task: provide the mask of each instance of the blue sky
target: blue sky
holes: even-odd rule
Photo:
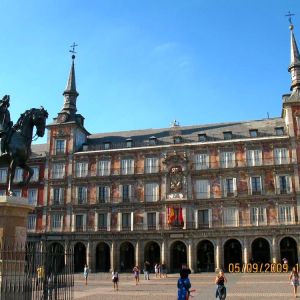
[[[290,34],[286,14],[289,10],[297,15],[293,19],[297,41],[300,46],[300,0],[220,0],[216,1],[200,0],[72,0],[28,0],[24,1],[0,0],[1,17],[0,36],[0,98],[5,94],[11,94],[11,116],[15,122],[21,112],[29,108],[43,105],[49,112],[48,124],[63,106],[63,92],[66,84],[71,62],[69,47],[74,41],[78,44],[75,64],[77,87],[79,94],[77,101],[78,112],[84,116],[86,129],[92,133],[139,129],[168,127],[174,118],[182,125],[191,125],[266,118],[268,112],[270,117],[281,116],[281,95],[289,92],[290,76],[287,70],[290,60]]]

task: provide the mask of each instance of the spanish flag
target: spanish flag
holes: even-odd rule
[[[168,211],[168,224],[172,224],[172,223],[175,219],[175,212],[173,207],[170,208],[169,206]]]
[[[179,224],[183,225],[184,223],[182,209],[180,206],[179,210],[179,214],[178,219]]]

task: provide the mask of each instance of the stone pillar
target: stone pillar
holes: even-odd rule
[[[222,255],[221,250],[222,252],[221,246],[221,242],[219,238],[216,240],[215,251],[215,267],[216,269],[220,269],[221,268],[222,260]]]
[[[137,241],[135,245],[135,263],[133,264],[140,266],[141,263],[140,258],[140,252],[139,254],[140,250],[140,241]]]
[[[278,253],[277,240],[275,236],[273,236],[272,241],[272,261],[273,263],[277,263],[278,261]]]
[[[249,244],[247,239],[245,236],[243,246],[243,258],[242,256],[243,260],[243,263],[246,264],[249,262],[249,255],[248,246]]]
[[[167,251],[167,244],[165,240],[162,241],[161,250],[161,262],[162,264],[166,264],[168,263],[167,254],[166,249]],[[169,269],[169,266],[166,267]]]
[[[118,270],[118,262],[117,253],[116,249],[117,251],[117,246],[115,241],[113,241],[111,245],[110,259],[111,263],[110,271],[112,272],[112,270]]]
[[[194,257],[194,245],[193,240],[189,240],[188,243],[188,253],[187,262],[188,266],[190,269],[193,274],[195,270],[195,259],[193,259]]]

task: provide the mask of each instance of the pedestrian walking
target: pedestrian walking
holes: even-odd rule
[[[145,261],[144,266],[144,279],[146,280],[150,280],[149,274],[150,272],[150,265],[149,261]]]
[[[289,280],[292,286],[293,286],[293,290],[295,298],[297,298],[297,289],[299,285],[299,274],[296,268],[297,267],[293,267],[291,273],[289,277]]]
[[[118,272],[117,273],[114,269],[112,272],[112,279],[114,290],[117,290],[118,292],[119,275]]]
[[[227,280],[224,274],[223,270],[220,270],[218,274],[215,279],[215,282],[217,286],[216,293],[216,298],[219,298],[219,300],[223,300],[226,299],[226,288],[224,284],[228,281]]]
[[[158,263],[156,263],[154,267],[155,275],[156,278],[158,278],[160,274],[159,275],[160,271],[159,273],[160,269],[160,264]]]
[[[136,284],[137,286],[139,282],[139,279],[140,269],[138,265],[136,265],[133,269],[134,276]]]
[[[188,277],[188,273],[184,272],[185,273],[180,273],[180,276],[177,283],[178,293],[178,300],[188,300],[190,295],[191,282],[190,281]]]
[[[160,270],[161,272],[162,277],[167,278],[167,271],[166,264],[162,263],[161,266]]]
[[[87,282],[89,273],[89,269],[87,264],[85,264],[83,273],[85,280],[85,285],[87,285]]]

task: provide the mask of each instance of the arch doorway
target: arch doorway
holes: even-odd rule
[[[252,242],[251,249],[252,256],[250,260],[251,263],[269,263],[271,262],[270,255],[270,246],[267,240],[263,238],[257,238]]]
[[[204,240],[199,243],[197,247],[197,271],[200,272],[212,272],[215,270],[214,255],[214,248],[213,244],[209,241],[208,240]]]
[[[148,261],[150,264],[151,268],[153,268],[155,264],[156,263],[160,263],[160,247],[158,243],[152,241],[147,243],[144,250],[144,261]]]
[[[84,244],[80,242],[79,242],[75,244],[74,249],[74,272],[83,272],[84,266],[86,263],[86,248]]]
[[[58,274],[62,272],[63,272],[64,266],[65,265],[64,260],[65,258],[64,247],[60,244],[56,242],[54,242],[48,246],[48,251],[47,256],[46,263],[48,263],[50,273]]]
[[[170,251],[170,271],[173,272],[178,272],[181,270],[182,264],[187,264],[187,250],[186,246],[183,242],[179,241],[175,241],[171,246]]]
[[[286,237],[282,239],[280,243],[280,249],[281,263],[284,258],[285,258],[288,260],[288,264],[290,268],[294,266],[298,263],[297,248],[297,244],[295,240],[292,238],[290,237]]]
[[[224,245],[224,267],[227,272],[228,270],[229,264],[233,264],[238,263],[242,264],[242,250],[241,245],[239,241],[235,239],[229,239]]]
[[[134,249],[133,245],[129,242],[125,242],[120,245],[120,271],[123,272],[128,271],[126,272],[131,272],[134,265]]]
[[[96,248],[96,272],[108,272],[110,269],[110,248],[106,243],[102,242],[99,242]]]

